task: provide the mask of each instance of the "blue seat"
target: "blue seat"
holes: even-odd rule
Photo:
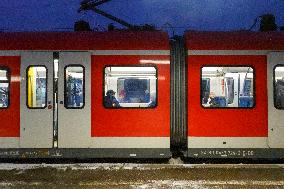
[[[239,107],[252,107],[253,105],[253,97],[249,97],[248,96],[244,97],[240,97],[239,100]]]
[[[226,98],[222,96],[218,96],[214,97],[213,101],[215,102],[213,103],[214,105],[212,106],[217,107],[226,107]]]

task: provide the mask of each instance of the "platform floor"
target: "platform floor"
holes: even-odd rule
[[[2,163],[0,166],[0,188],[75,188],[97,188],[108,189],[117,188],[121,189],[136,188],[144,189],[161,188],[183,188],[196,189],[219,188],[227,188],[231,189],[248,188],[264,189],[269,188],[284,188],[284,164],[249,164],[251,165],[243,164],[188,164],[184,165],[158,164],[108,163],[96,163],[92,164],[88,163],[74,164],[20,164]]]

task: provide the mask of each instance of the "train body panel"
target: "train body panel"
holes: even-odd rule
[[[1,79],[2,90],[3,90],[11,95],[10,100],[6,101],[7,102],[1,101],[1,110],[0,119],[2,120],[0,132],[0,137],[19,137],[20,135],[20,108],[19,103],[14,103],[19,100],[18,99],[20,95],[20,83],[19,79],[20,75],[20,57],[7,57],[1,56],[0,59],[1,77],[4,79]],[[3,96],[0,97],[4,98]],[[9,107],[11,108],[6,108]]]
[[[170,93],[170,73],[169,56],[121,56],[93,56],[93,63],[97,65],[92,67],[92,72],[96,75],[92,79],[92,101],[92,137],[166,137],[170,137],[170,100],[169,95],[164,95]],[[103,101],[101,91],[97,92],[97,88],[104,88],[102,84],[106,83],[100,70],[104,70],[108,66],[119,66],[130,67],[134,66],[141,70],[145,66],[149,65],[153,66],[153,62],[157,62],[154,66],[158,74],[157,77],[158,81],[157,86],[157,90],[153,89],[153,90],[157,91],[157,98],[158,100],[156,108],[142,108],[108,109],[102,106],[101,105]],[[113,88],[117,87],[117,83]],[[160,61],[164,64],[159,64]],[[124,77],[123,75],[118,77]]]
[[[188,91],[188,136],[199,137],[267,137],[268,129],[267,112],[267,100],[266,85],[267,81],[266,74],[266,56],[190,56],[188,60],[188,84],[189,82]],[[256,103],[254,108],[251,109],[223,107],[217,109],[203,107],[200,101],[201,93],[195,93],[191,91],[201,91],[200,86],[202,85],[189,85],[192,83],[200,83],[202,72],[202,68],[209,66],[228,66],[232,67],[244,65],[250,66],[254,69],[256,78],[255,81],[255,92],[256,94],[255,99]],[[222,94],[215,94],[219,96]]]

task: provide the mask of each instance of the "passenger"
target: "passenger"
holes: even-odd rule
[[[73,91],[72,95],[73,94],[76,106],[79,107],[80,107],[81,103],[80,93],[81,93],[80,87],[78,83],[75,83],[74,86]]]
[[[112,90],[108,90],[105,97],[104,98],[104,103],[105,107],[114,107],[116,108],[121,107],[119,103],[115,97],[114,94],[115,96],[115,92]]]
[[[125,90],[121,90],[119,93],[119,97],[118,98],[120,103],[125,103],[129,101],[126,99],[126,94]]]
[[[208,100],[208,105],[209,103],[210,107],[217,107],[220,105],[216,102],[215,97],[215,93],[214,92],[210,92]]]

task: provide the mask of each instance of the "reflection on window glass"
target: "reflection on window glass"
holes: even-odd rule
[[[31,108],[44,108],[46,107],[47,95],[47,90],[46,92],[47,86],[46,80],[47,76],[47,71],[45,67],[41,66],[30,66],[27,71],[27,82],[28,86],[27,87],[27,95],[28,101],[27,99],[28,107]]]
[[[203,107],[224,108],[236,107],[241,108],[249,108],[254,106],[254,89],[253,85],[254,83],[254,79],[253,68],[249,67],[203,67],[202,70],[201,96],[201,100]]]
[[[283,109],[284,107],[284,66],[277,66],[274,71],[275,81],[275,86],[274,92],[275,90],[274,97],[275,102],[274,100],[275,107],[279,109]]]
[[[72,66],[67,66],[65,69],[65,107],[68,108],[83,108],[84,104],[84,68],[83,66],[79,66],[71,65]]]
[[[105,87],[104,106],[108,108],[133,107],[156,107],[156,84],[157,80],[156,71],[155,67],[105,67]]]
[[[10,85],[9,82],[10,78],[8,77],[10,77],[7,69],[0,68],[0,109],[3,108],[7,108],[9,104],[9,89]]]

